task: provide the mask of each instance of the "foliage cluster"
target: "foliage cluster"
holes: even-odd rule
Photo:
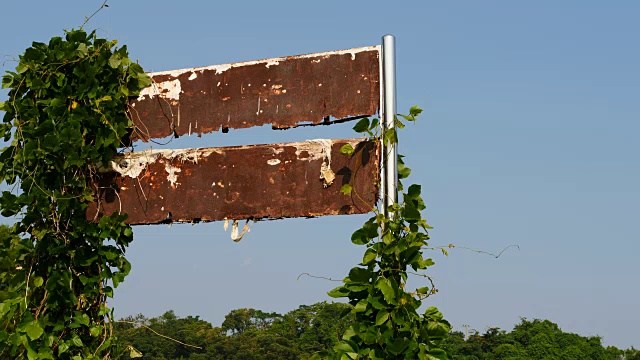
[[[399,189],[402,193],[402,202],[392,204],[387,210],[386,214],[378,213],[352,234],[351,240],[354,244],[366,247],[362,262],[351,270],[342,285],[327,293],[334,298],[345,297],[353,307],[350,311],[356,320],[347,330],[340,341],[333,349],[336,353],[325,352],[318,354],[317,358],[357,359],[447,359],[447,354],[441,346],[451,327],[437,308],[429,307],[421,314],[417,313],[423,300],[437,291],[424,271],[434,264],[433,260],[424,256],[423,250],[428,248],[430,226],[420,212],[426,208],[421,195],[421,185],[412,184],[405,191],[401,181],[407,178],[411,171],[398,156],[398,169]],[[354,127],[354,131],[376,137],[379,120],[363,118]],[[397,143],[396,129],[405,127],[397,117],[394,126],[385,130],[380,136],[387,146]],[[407,291],[406,284],[410,274],[428,279],[428,286],[419,287],[413,291]],[[408,115],[398,115],[408,121],[415,121],[422,110],[414,105]],[[346,144],[341,150],[342,154],[351,155],[355,150]],[[348,185],[342,188],[342,193],[349,194],[357,190]]]
[[[600,337],[594,336],[583,337],[577,334],[563,332],[556,323],[546,320],[529,320],[522,318],[520,323],[516,325],[510,333],[498,328],[488,328],[483,335],[473,333],[465,342],[465,335],[461,332],[453,332],[447,342],[448,351],[454,355],[452,359],[467,360],[526,360],[530,359],[551,360],[580,360],[584,359],[601,360],[640,360],[640,351],[633,348],[622,350],[612,346],[606,348],[602,345]]]
[[[0,129],[3,139],[11,144],[0,151],[0,180],[5,182],[13,191],[3,191],[0,201],[1,215],[19,219],[10,232],[19,237],[11,237],[2,244],[2,257],[11,255],[18,261],[13,269],[2,268],[0,275],[5,293],[0,304],[0,356],[35,359],[55,358],[62,359],[106,358],[110,357],[112,312],[105,302],[129,271],[130,265],[124,256],[126,247],[132,240],[132,229],[123,222],[127,215],[116,214],[87,220],[86,209],[94,199],[95,188],[93,180],[127,142],[126,137],[132,125],[127,113],[128,97],[136,95],[151,82],[140,66],[129,59],[126,46],[116,48],[116,41],[109,41],[82,30],[70,30],[62,37],[54,37],[47,43],[34,42],[20,57],[15,71],[9,71],[2,79],[2,87],[10,89],[7,102],[0,103],[0,109],[5,112]]]
[[[239,309],[231,311],[220,327],[212,327],[211,324],[196,317],[178,318],[170,311],[157,318],[147,318],[142,315],[126,318],[114,325],[115,334],[122,346],[131,345],[143,355],[142,359],[187,359],[194,360],[239,359],[256,360],[279,359],[285,360],[304,359],[319,351],[332,348],[338,341],[339,337],[352,322],[352,317],[341,317],[341,313],[350,306],[342,303],[317,303],[309,306],[304,305],[284,315],[268,313],[253,309]],[[160,337],[151,330],[179,341],[183,344]]]

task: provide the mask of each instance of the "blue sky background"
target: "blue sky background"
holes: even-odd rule
[[[496,253],[510,244],[519,244],[520,250],[508,250],[499,259],[455,248],[448,257],[434,253],[436,264],[432,271],[441,292],[428,302],[439,307],[457,330],[465,323],[481,332],[494,326],[510,330],[520,317],[551,319],[566,331],[603,336],[605,345],[640,347],[637,329],[640,319],[639,302],[640,208],[640,46],[640,2],[630,0],[606,1],[406,1],[402,2],[362,1],[227,1],[113,1],[88,24],[102,36],[119,39],[148,72],[380,44],[383,34],[391,33],[397,36],[398,111],[402,112],[416,104],[426,109],[419,122],[400,133],[400,150],[414,171],[410,181],[423,185],[434,245],[454,244]],[[128,254],[134,268],[112,302],[118,316],[141,313],[154,317],[172,308],[179,316],[198,315],[218,326],[230,310],[245,306],[284,313],[300,305],[329,299],[325,293],[337,284],[310,278],[296,279],[301,272],[341,279],[360,260],[364,249],[350,243],[350,235],[367,216],[338,216],[325,218],[258,222],[240,243],[232,242],[220,223],[138,227]],[[102,2],[98,1],[4,1],[0,26],[0,56],[13,59],[34,41],[46,41],[66,28],[78,27]],[[292,141],[324,137],[352,137],[351,124],[273,132],[265,128],[179,139],[171,147],[193,147]],[[2,73],[16,66],[10,60],[2,65]]]

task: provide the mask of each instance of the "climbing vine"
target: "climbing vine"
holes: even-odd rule
[[[124,256],[127,245],[132,241],[132,229],[124,223],[127,215],[114,213],[100,218],[87,217],[87,206],[94,201],[96,176],[128,142],[127,138],[132,126],[127,110],[128,99],[151,83],[141,66],[129,59],[126,46],[116,47],[117,43],[80,30],[67,30],[64,37],[54,37],[47,43],[34,42],[20,57],[15,71],[9,71],[2,79],[2,87],[10,89],[7,102],[0,103],[0,110],[5,112],[1,128],[4,140],[11,143],[0,152],[0,177],[9,187],[11,191],[3,191],[0,200],[1,215],[18,219],[12,230],[20,239],[2,244],[2,252],[11,252],[17,260],[17,268],[0,276],[12,296],[0,303],[0,357],[38,359],[85,359],[114,357],[111,326],[114,311],[108,307],[107,300],[129,272],[130,264]]]
[[[428,249],[429,227],[421,212],[426,208],[421,195],[421,185],[412,184],[404,191],[401,180],[407,178],[411,172],[399,155],[398,162],[399,189],[402,193],[402,202],[390,205],[387,216],[378,212],[350,237],[352,242],[366,248],[362,262],[350,270],[342,285],[330,291],[329,296],[338,298],[345,297],[353,307],[350,311],[355,317],[355,322],[344,334],[341,341],[334,348],[334,353],[317,354],[315,358],[354,359],[448,359],[441,345],[452,328],[437,308],[429,307],[421,314],[417,313],[423,300],[438,291],[431,280],[423,271],[435,264],[433,260],[424,256],[423,250]],[[404,128],[404,123],[396,118],[394,127],[387,130],[381,135],[377,133],[379,119],[364,118],[353,127],[356,132],[367,134],[372,137],[381,137],[387,145],[397,143],[396,128]],[[408,292],[406,285],[410,275],[420,276],[426,279],[429,285]],[[409,115],[398,115],[406,120],[413,122],[422,111],[419,107],[411,107]],[[341,150],[343,154],[352,155],[355,150],[346,144]],[[343,193],[350,194],[357,190],[346,184],[341,189]]]

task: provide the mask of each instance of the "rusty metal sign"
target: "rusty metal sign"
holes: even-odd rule
[[[291,143],[218,148],[143,151],[129,154],[114,161],[109,172],[103,173],[99,183],[98,202],[86,212],[89,219],[116,212],[126,212],[129,216],[127,222],[134,225],[170,222],[195,222],[204,221],[299,217],[366,213],[372,211],[378,198],[379,156],[378,143],[362,139],[321,140]],[[344,144],[351,144],[356,151],[352,157],[338,152]],[[354,189],[350,195],[341,194],[340,187],[348,182]]]
[[[300,217],[367,213],[375,208],[379,196],[381,149],[379,143],[362,139],[312,140],[304,142],[217,148],[139,151],[116,158],[95,185],[97,200],[87,211],[87,219],[96,220],[106,214],[127,213],[130,225],[158,223]],[[275,129],[285,129],[310,124],[328,124],[376,114],[380,107],[381,83],[381,46],[345,50],[154,73],[150,74],[154,83],[130,101],[129,107],[135,126],[131,139],[146,141],[156,138],[208,133],[270,124]],[[340,147],[350,143],[356,151],[352,156],[339,154]],[[346,196],[340,190],[343,184],[352,184],[353,192]]]
[[[277,129],[293,128],[303,123],[319,124],[328,122],[330,118],[339,119],[373,115],[377,113],[380,102],[380,46],[373,46],[353,49],[296,56],[161,72],[151,73],[153,84],[130,102],[130,109],[136,128],[132,138],[146,141],[150,139],[195,134],[199,135],[222,130],[246,128],[268,124]]]

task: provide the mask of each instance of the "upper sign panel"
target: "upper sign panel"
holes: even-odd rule
[[[360,48],[247,62],[151,73],[153,84],[142,92],[137,99],[132,100],[130,109],[137,128],[132,138],[145,141],[154,138],[208,133],[221,130],[244,128],[269,124],[278,129],[295,127],[303,123],[321,124],[331,118],[340,119],[377,114],[380,98],[379,46]]]

